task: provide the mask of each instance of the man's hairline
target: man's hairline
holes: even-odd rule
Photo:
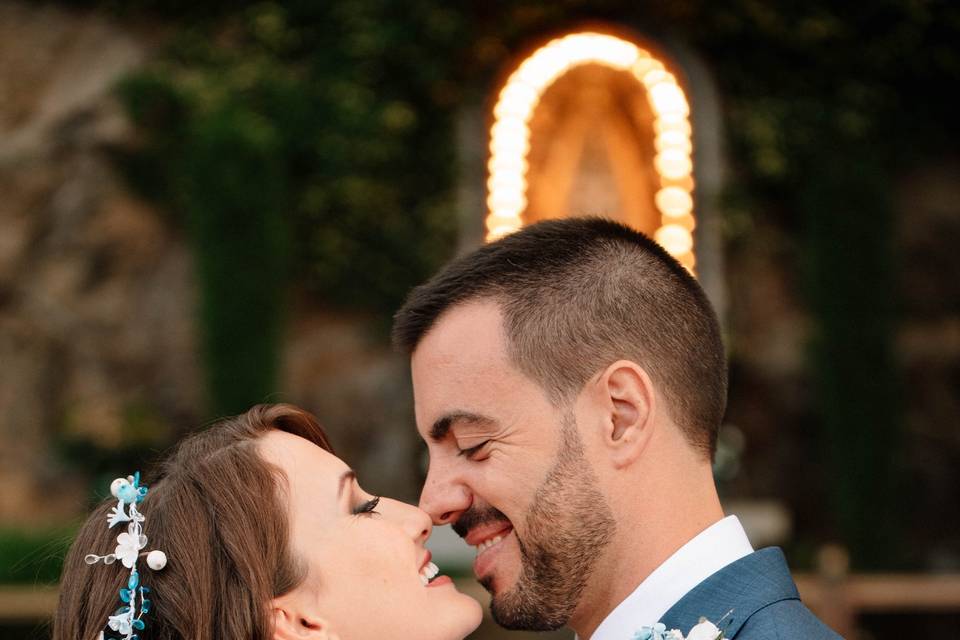
[[[457,300],[443,307],[419,333],[415,341],[406,347],[408,355],[412,358],[420,346],[444,319],[448,315],[456,309],[478,302],[486,300],[493,302],[497,307],[501,317],[501,325],[504,318],[504,302],[496,294],[487,292],[480,293],[478,292]],[[507,346],[509,347],[510,336],[504,330],[504,336],[508,342]],[[511,364],[515,364],[510,357]]]
[[[507,361],[514,371],[535,385],[558,410],[571,410],[577,399],[593,376],[613,364],[616,360],[601,366],[584,379],[579,387],[565,391],[553,388],[544,381],[532,375],[520,365],[515,356],[514,341],[504,322],[506,303],[504,296],[493,291],[475,292],[451,303],[442,309],[419,335],[418,339],[408,351],[411,362],[417,350],[427,338],[440,324],[447,315],[455,310],[472,304],[488,301],[494,304],[499,314]],[[642,369],[647,370],[632,358],[618,358],[618,360],[628,360]]]
[[[442,322],[443,318],[454,310],[476,302],[489,301],[496,306],[499,312],[505,342],[507,361],[514,370],[537,386],[559,410],[570,408],[587,384],[598,371],[602,371],[619,360],[631,361],[646,372],[646,368],[632,358],[621,358],[602,366],[585,379],[578,389],[569,390],[565,393],[552,389],[542,381],[532,376],[519,365],[514,356],[512,345],[513,341],[504,324],[506,305],[502,295],[489,291],[483,291],[466,296],[451,303],[445,307],[435,316],[430,324],[421,332],[417,341],[409,350],[411,360],[419,347],[431,332]],[[672,409],[667,405],[665,409],[671,421],[679,430],[684,431],[674,417]],[[688,440],[688,445],[695,449],[702,448],[690,442],[685,434],[683,439]],[[716,446],[708,454],[708,459],[712,459],[716,453]]]

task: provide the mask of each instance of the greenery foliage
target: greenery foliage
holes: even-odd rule
[[[144,146],[124,162],[132,181],[180,215],[197,249],[201,287],[200,303],[213,412],[234,413],[267,398],[273,389],[288,283],[295,282],[328,305],[390,313],[413,285],[427,277],[452,250],[453,219],[449,205],[454,151],[449,143],[452,104],[438,100],[446,65],[429,58],[455,37],[450,26],[429,13],[391,11],[392,16],[376,16],[374,4],[335,3],[295,13],[278,4],[260,4],[201,27],[182,26],[157,64],[122,83],[120,94],[145,135]],[[427,28],[427,39],[408,40],[407,32]]]
[[[0,584],[55,584],[59,580],[62,564],[72,539],[76,532],[72,526],[58,528],[28,530],[8,528],[0,528]]]

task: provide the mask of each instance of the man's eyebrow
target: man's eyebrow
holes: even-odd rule
[[[462,411],[456,411],[447,414],[436,420],[431,427],[429,435],[432,440],[438,442],[444,439],[455,424],[464,422],[471,424],[491,424],[495,422],[493,418],[472,412]]]
[[[356,478],[356,473],[352,470],[348,470],[341,475],[339,479],[338,494],[338,499],[341,497],[346,486]]]

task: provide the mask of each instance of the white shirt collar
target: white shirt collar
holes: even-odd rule
[[[754,551],[737,516],[729,516],[712,525],[685,544],[655,570],[607,616],[592,635],[590,640],[628,640],[643,626],[651,626],[660,620],[672,606],[703,581],[724,567],[750,554]]]

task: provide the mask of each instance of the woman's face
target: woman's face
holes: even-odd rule
[[[415,507],[387,498],[377,500],[360,488],[352,472],[343,461],[299,436],[272,430],[260,442],[261,456],[284,471],[288,482],[290,531],[293,552],[308,565],[308,577],[299,587],[273,601],[279,637],[288,637],[284,630],[298,632],[290,636],[307,640],[333,633],[343,640],[359,640],[403,637],[427,640],[461,639],[479,625],[483,613],[477,601],[457,591],[449,577],[438,576],[424,586],[430,555],[424,546],[432,527],[429,515]]]

